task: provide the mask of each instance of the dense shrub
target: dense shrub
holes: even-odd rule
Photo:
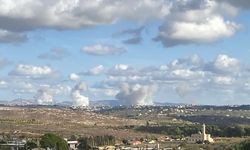
[[[42,148],[52,148],[56,150],[68,150],[68,146],[66,141],[62,138],[61,137],[51,133],[48,133],[44,135],[41,138],[40,143]]]

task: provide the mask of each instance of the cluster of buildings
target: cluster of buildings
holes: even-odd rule
[[[160,149],[160,147],[159,143],[157,142],[161,142],[161,140],[159,141],[152,140],[147,142],[145,145],[145,143],[140,140],[135,140],[128,143],[131,145],[125,146],[120,145],[110,146],[105,146],[92,148],[95,150],[127,150],[132,149],[136,150],[143,149],[151,150],[156,149]],[[193,134],[189,137],[188,137],[184,139],[188,142],[186,143],[214,143],[214,141],[210,134],[207,134],[206,131],[206,125],[204,124],[203,123],[201,132],[197,133],[198,134]],[[24,141],[19,141],[18,140],[14,141],[8,142],[4,144],[0,144],[0,146],[7,146],[14,150],[18,148],[19,147],[24,147],[24,146],[26,142]],[[68,144],[69,150],[77,150],[78,148],[79,142],[75,140],[76,141],[69,141],[66,139],[64,140],[66,140]],[[161,149],[165,149],[163,148],[161,148]],[[172,140],[167,140],[170,141]],[[169,149],[171,149],[170,147]],[[145,146],[146,144],[146,147]]]
[[[152,140],[148,142],[146,147],[145,148],[145,143],[143,147],[143,142],[139,140],[134,140],[136,141],[131,141],[130,145],[128,146],[105,146],[93,148],[96,150],[132,150],[130,149],[136,150],[145,149],[150,150],[157,149],[155,150],[164,149],[173,149],[171,148],[160,148],[160,146],[158,142],[154,140]],[[187,143],[193,143],[191,144],[198,143],[214,143],[214,139],[210,136],[212,135],[206,133],[206,125],[204,124],[203,123],[201,132],[197,133],[198,134],[193,134],[189,137],[186,138]],[[68,143],[70,150],[77,150],[78,141],[68,141]]]

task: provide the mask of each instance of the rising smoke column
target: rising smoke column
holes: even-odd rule
[[[37,92],[37,93],[34,97],[37,103],[37,104],[42,105],[53,105],[54,101],[53,99],[53,95],[51,91],[48,89],[39,89]]]
[[[186,97],[191,91],[191,86],[190,88],[189,84],[185,83],[182,83],[178,85],[175,89],[176,93],[182,98]]]
[[[120,86],[120,91],[116,96],[116,98],[124,105],[149,105],[153,103],[152,101],[152,97],[155,90],[155,87],[153,86],[149,86],[137,84],[135,85],[130,85],[126,83],[125,83]]]
[[[88,106],[89,104],[89,98],[81,94],[81,92],[82,92],[86,91],[87,87],[85,83],[84,82],[80,82],[72,89],[71,93],[71,97],[73,101],[73,105],[76,106]]]

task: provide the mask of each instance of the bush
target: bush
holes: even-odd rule
[[[228,150],[250,150],[250,140],[245,140],[247,141],[244,141],[240,143],[235,145],[231,148]]]
[[[115,144],[115,137],[110,135],[104,135],[104,136],[84,137],[83,137],[78,140],[79,142],[79,144],[78,149],[83,150],[87,150],[91,148],[92,147],[98,146],[113,145]]]
[[[66,141],[62,138],[56,135],[51,133],[48,133],[44,135],[41,138],[40,143],[42,148],[52,148],[56,150],[68,150],[68,146]]]
[[[25,147],[27,150],[31,150],[35,148],[37,148],[37,144],[36,143],[32,141],[28,141],[25,145]]]

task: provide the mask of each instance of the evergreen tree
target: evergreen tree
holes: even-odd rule
[[[61,137],[51,133],[46,133],[48,134],[44,134],[41,138],[40,143],[42,148],[50,148],[56,150],[68,150],[68,146],[66,141],[62,138]]]

